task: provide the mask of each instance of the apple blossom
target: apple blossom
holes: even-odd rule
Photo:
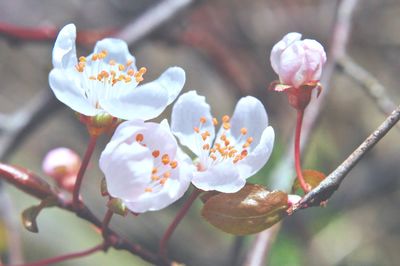
[[[210,107],[205,101],[205,97],[197,95],[196,91],[191,91],[180,96],[173,108],[171,122],[171,130],[178,138],[181,144],[187,146],[198,158],[198,169],[193,175],[192,183],[200,189],[206,191],[215,190],[226,193],[236,192],[244,186],[247,178],[253,175],[262,168],[269,158],[273,147],[274,137],[274,131],[268,124],[268,118],[264,107],[260,101],[253,97],[249,96],[240,99],[237,104],[232,118],[226,115],[222,117],[221,128],[215,137],[215,128],[219,123],[217,119],[211,116]]]
[[[189,187],[194,167],[189,157],[180,150],[174,137],[171,132],[168,124],[165,120],[160,124],[138,120],[132,120],[124,122],[118,126],[111,140],[107,145],[101,155],[99,165],[105,176],[108,192],[113,197],[121,199],[128,209],[136,213],[140,213],[162,209],[180,198]]]
[[[301,34],[296,32],[291,32],[284,36],[283,39],[274,45],[271,52],[270,59],[272,67],[279,76],[280,82],[281,84],[296,88],[300,87],[301,85],[316,84],[320,80],[322,68],[326,61],[326,55],[324,49],[321,44],[314,40],[309,39],[301,40]]]
[[[89,117],[104,114],[108,114],[114,117],[126,120],[137,119],[147,120],[156,117],[177,97],[185,82],[185,71],[178,67],[169,67],[158,79],[143,85],[138,85],[143,79],[146,68],[137,69],[135,65],[135,59],[129,52],[127,44],[119,39],[107,38],[97,42],[93,53],[88,56],[77,59],[75,43],[76,37],[76,28],[74,24],[67,24],[59,33],[53,49],[53,68],[49,75],[49,84],[58,100],[67,105],[75,111]]]

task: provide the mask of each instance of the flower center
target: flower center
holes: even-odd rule
[[[143,81],[143,76],[147,70],[145,67],[141,67],[137,72],[132,67],[133,60],[129,60],[124,64],[118,64],[113,58],[106,63],[105,59],[108,53],[105,49],[103,51],[94,54],[89,58],[82,56],[79,59],[79,61],[75,67],[78,72],[85,74],[89,80],[97,81],[110,84],[112,86],[120,82],[130,83],[130,82],[134,81],[137,83]],[[91,66],[87,67],[90,62]]]
[[[170,155],[166,153],[161,154],[160,150],[156,149],[150,149],[147,145],[143,133],[138,133],[135,137],[136,141],[143,146],[149,148],[152,153],[154,160],[154,165],[149,182],[149,186],[145,188],[145,192],[152,192],[157,189],[162,187],[167,181],[171,176],[171,172],[178,167],[178,162],[175,160],[171,160]]]
[[[247,157],[248,153],[248,149],[253,141],[253,137],[245,137],[248,133],[247,128],[241,128],[240,133],[240,137],[237,139],[233,138],[230,131],[231,129],[230,118],[227,114],[222,117],[222,133],[219,137],[214,140],[214,143],[211,148],[207,140],[210,136],[210,133],[206,130],[202,131],[201,128],[207,121],[205,117],[201,117],[199,127],[194,127],[194,131],[199,135],[202,149],[207,155],[207,160],[208,158],[212,159],[211,164],[215,164],[227,160],[231,160],[235,164],[240,161]],[[213,118],[212,121],[215,127],[219,124],[217,118]]]

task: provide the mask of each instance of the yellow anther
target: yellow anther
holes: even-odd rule
[[[160,151],[159,150],[155,150],[152,152],[152,156],[155,158],[156,158],[160,155]]]
[[[165,165],[169,164],[170,163],[170,159],[168,154],[164,154],[163,156],[162,154],[161,162]]]
[[[163,178],[158,182],[162,185],[164,185],[167,180],[167,178]]]
[[[129,69],[127,72],[127,73],[129,76],[133,76],[135,72],[134,71],[133,69]]]
[[[151,177],[152,181],[157,181],[161,178],[160,177],[156,175],[152,175]]]
[[[196,133],[199,133],[199,128],[197,127],[195,127],[193,128]]]
[[[79,58],[79,62],[86,62],[87,61],[86,57],[82,56],[80,57]]]
[[[222,118],[222,121],[225,123],[229,122],[230,118],[228,115],[224,115]]]
[[[213,125],[215,126],[218,125],[218,121],[217,118],[214,117],[212,121],[213,121]]]
[[[86,65],[85,62],[78,62],[78,64],[74,67],[78,70],[76,71],[83,72]]]
[[[132,81],[132,78],[128,76],[125,76],[125,82],[128,83]]]
[[[242,135],[246,135],[247,133],[247,128],[243,128],[245,127],[241,128],[241,133]]]
[[[230,150],[229,153],[229,157],[233,157],[235,155],[237,151],[235,150]]]
[[[204,144],[203,146],[203,150],[208,150],[210,147],[210,145],[208,144]]]
[[[253,142],[253,138],[251,137],[247,138],[247,141],[246,142],[250,144]]]
[[[145,188],[145,192],[152,192],[153,191],[152,188]]]
[[[142,75],[146,73],[147,72],[147,68],[143,67],[141,67],[138,72],[142,74]]]
[[[98,54],[93,54],[91,58],[93,60],[91,61],[96,61],[98,58]]]
[[[223,141],[227,140],[226,139],[226,135],[224,134],[220,136],[220,139]]]
[[[134,61],[129,59],[126,63],[126,66],[129,67],[133,62]]]
[[[94,76],[90,76],[89,79],[92,80],[96,80],[96,77]]]
[[[229,130],[231,126],[230,127],[230,123],[226,122],[223,123],[223,127],[225,130]]]
[[[170,163],[170,167],[173,169],[174,169],[178,166],[178,162],[177,161],[173,161]]]
[[[205,118],[204,116],[200,118],[200,123],[204,124],[205,122],[206,124],[206,116]]]
[[[140,133],[136,135],[136,140],[137,142],[141,142],[145,139],[144,138],[143,134]]]
[[[244,148],[248,148],[250,145],[251,144],[247,142],[243,144],[242,147]]]
[[[120,71],[124,71],[125,70],[125,66],[121,64],[120,65],[119,63],[118,68]]]
[[[118,81],[121,81],[125,79],[125,75],[121,74],[120,76],[119,74]]]
[[[109,65],[113,66],[116,65],[117,61],[116,63],[116,60],[112,59],[109,61]]]
[[[157,173],[158,171],[158,169],[154,167],[153,166],[152,173],[153,175]]]

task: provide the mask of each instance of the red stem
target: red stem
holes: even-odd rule
[[[84,175],[90,160],[95,148],[98,135],[92,134],[91,134],[87,148],[80,168],[77,177],[76,181],[74,186],[72,203],[74,208],[77,209],[79,208],[79,202],[80,204],[79,195],[80,189]]]
[[[108,242],[108,227],[112,218],[112,217],[114,213],[109,209],[108,209],[103,220],[102,225],[102,235],[104,239],[105,244],[109,243]]]
[[[202,191],[196,188],[195,188],[189,197],[175,217],[174,219],[165,232],[159,244],[159,255],[165,257],[166,255],[166,248],[168,241],[178,225],[187,213],[190,208],[195,200],[200,195]]]
[[[294,148],[295,156],[295,165],[297,177],[299,181],[300,185],[305,193],[309,193],[309,187],[307,183],[305,182],[302,171],[301,167],[300,148],[301,130],[304,112],[304,109],[297,109],[297,119],[296,123],[295,142],[295,150]]]
[[[104,244],[105,243],[102,243],[92,248],[82,251],[74,253],[72,253],[56,257],[50,258],[35,262],[24,264],[20,266],[39,266],[52,265],[56,263],[59,263],[64,261],[81,257],[87,256],[98,251],[99,251],[103,250]]]

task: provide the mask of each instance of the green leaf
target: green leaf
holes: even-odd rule
[[[247,184],[244,188],[235,193],[220,193],[209,198],[205,203],[202,210],[202,216],[211,224],[221,230],[228,233],[238,235],[244,235],[257,233],[266,229],[278,222],[287,215],[286,210],[288,207],[288,195],[281,191],[269,191],[261,185]]]
[[[312,189],[318,186],[326,177],[327,176],[323,173],[316,170],[308,169],[302,171],[305,182],[311,186],[311,190]],[[301,189],[300,182],[299,184],[298,178],[296,178],[292,188],[293,193]]]
[[[32,206],[24,210],[21,215],[22,217],[22,222],[25,228],[29,231],[34,233],[38,233],[39,231],[36,219],[39,214],[44,208],[49,207],[55,206],[57,203],[57,199],[53,197],[49,197],[44,200],[38,205]]]

